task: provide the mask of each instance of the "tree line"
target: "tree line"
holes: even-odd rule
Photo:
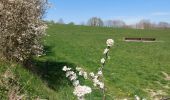
[[[105,21],[98,17],[94,17],[90,18],[87,22],[81,22],[80,25],[90,26],[99,27],[107,27],[122,28],[128,28],[143,29],[149,29],[158,28],[165,29],[170,28],[170,23],[166,22],[162,22],[156,23],[152,22],[149,20],[143,19],[138,22],[134,24],[129,25],[127,24],[122,20],[107,20]],[[62,24],[66,24],[66,23],[64,23],[63,19],[59,19],[57,22],[51,21],[49,22],[53,23]],[[75,23],[73,22],[69,22],[71,23],[68,23],[70,25],[75,25]]]

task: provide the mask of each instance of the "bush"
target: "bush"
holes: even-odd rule
[[[45,32],[46,26],[42,20],[43,16],[45,12],[47,1],[45,0],[1,0],[0,3],[0,49],[1,55],[3,55],[6,59],[10,60],[19,61],[24,61],[28,59],[34,55],[36,55],[38,56],[42,54],[43,50],[43,46],[42,46],[40,41],[43,35],[45,35]]]

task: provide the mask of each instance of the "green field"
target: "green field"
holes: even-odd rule
[[[61,71],[64,64],[74,68],[78,65],[83,68],[89,72],[96,72],[100,64],[100,60],[102,56],[103,51],[106,46],[105,41],[110,38],[114,39],[115,43],[113,47],[110,52],[110,59],[104,69],[105,82],[106,86],[107,96],[107,100],[119,99],[128,98],[133,100],[135,94],[139,96],[139,97],[144,98],[151,99],[153,92],[159,94],[156,97],[164,95],[167,96],[170,94],[170,80],[166,80],[165,76],[162,72],[166,73],[170,76],[170,30],[160,30],[156,29],[150,30],[124,29],[118,28],[96,27],[79,26],[65,25],[54,25],[50,24],[47,31],[48,35],[43,40],[46,52],[46,55],[36,59],[32,61],[35,63],[35,68],[29,71],[19,66],[12,68],[19,78],[19,82],[23,85],[25,90],[27,90],[29,95],[37,96],[51,100],[73,100],[77,97],[74,97],[72,92],[73,88],[70,82],[65,77],[65,73]],[[141,42],[127,42],[123,41],[123,37],[151,37],[156,38],[157,42],[151,42],[147,43]],[[96,88],[93,93],[87,96],[87,100],[101,100],[101,94]],[[83,81],[82,85],[83,84],[91,85],[90,81]],[[0,67],[0,72],[3,72],[7,67]]]

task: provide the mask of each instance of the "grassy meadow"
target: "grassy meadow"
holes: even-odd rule
[[[36,68],[31,69],[32,65],[28,70],[18,65],[17,67],[13,67],[12,68],[10,64],[6,64],[6,68],[3,62],[0,66],[0,72],[3,73],[9,66],[13,72],[16,73],[19,82],[30,95],[37,96],[51,100],[73,100],[77,98],[72,94],[73,89],[72,85],[66,77],[65,79],[65,73],[61,71],[63,66],[67,65],[73,68],[77,66],[84,68],[87,72],[96,72],[100,64],[100,60],[102,56],[104,48],[106,47],[106,40],[110,38],[114,39],[115,43],[110,52],[110,59],[106,65],[104,69],[105,82],[107,95],[107,100],[120,100],[126,98],[132,100],[136,94],[137,95],[142,98],[147,98],[145,99],[150,100],[154,93],[158,93],[167,96],[170,94],[170,81],[165,79],[166,78],[163,72],[170,75],[170,30],[152,29],[153,30],[127,29],[115,28],[99,27],[77,26],[69,25],[57,25],[49,24],[47,32],[49,34],[42,40],[47,54],[39,58],[35,58],[33,61]],[[123,37],[151,37],[156,38],[157,42],[127,42],[123,41]],[[96,89],[93,90],[97,92],[93,92],[87,96],[87,100],[101,100],[101,93]],[[80,78],[84,84],[89,85],[93,85],[88,81],[84,81]]]

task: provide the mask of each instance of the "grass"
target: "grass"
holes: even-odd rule
[[[36,67],[31,72],[19,66],[14,68],[17,75],[19,75],[19,80],[28,94],[38,96],[52,100],[74,100],[75,98],[72,93],[73,88],[61,70],[64,65],[67,65],[74,68],[78,65],[79,66],[84,68],[89,72],[96,71],[100,65],[100,60],[102,56],[103,51],[106,45],[105,42],[109,37],[115,40],[115,44],[110,53],[111,58],[104,69],[105,82],[107,90],[107,100],[128,98],[132,99],[136,95],[149,99],[150,99],[150,96],[146,89],[151,89],[157,91],[162,90],[168,94],[170,94],[170,88],[165,88],[164,86],[170,86],[170,82],[165,80],[164,79],[164,75],[161,73],[164,72],[170,74],[170,45],[170,30],[160,30],[156,29],[152,30],[140,30],[130,29],[110,28],[78,26],[66,25],[49,25],[47,32],[49,36],[46,36],[43,40],[45,47],[47,55],[34,59],[34,63]],[[162,42],[145,43],[139,42],[124,42],[122,37],[153,37]],[[101,93],[94,89],[95,92],[86,97],[90,100],[101,100]],[[84,81],[83,80],[83,84],[91,84],[91,83]],[[7,67],[1,67],[0,71],[6,68]]]

